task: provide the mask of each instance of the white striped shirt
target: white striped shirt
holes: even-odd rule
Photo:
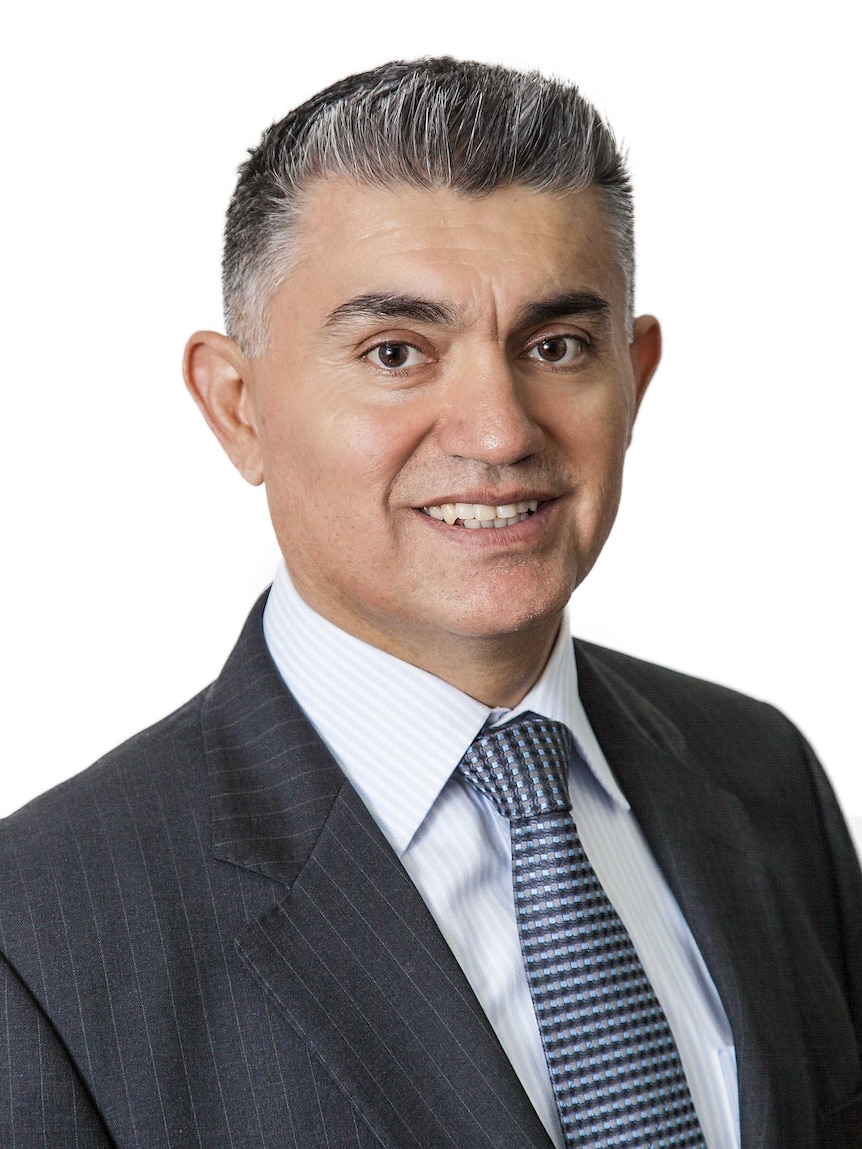
[[[340,630],[308,607],[295,590],[281,562],[264,613],[264,636],[279,672],[372,815],[418,889],[465,974],[535,1108],[558,1149],[563,1145],[556,1107],[521,956],[513,899],[509,825],[487,800],[452,775],[464,752],[484,725],[530,710],[569,726],[589,767],[575,762],[570,774],[570,795],[581,841],[604,887],[628,929],[674,1033],[708,1149],[739,1149],[738,1097],[732,1036],[724,1009],[697,946],[597,742],[578,695],[576,665],[566,619],[540,680],[513,711],[493,711],[436,677]]]

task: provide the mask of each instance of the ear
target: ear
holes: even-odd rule
[[[254,486],[263,482],[263,469],[257,433],[253,421],[253,407],[249,390],[249,365],[236,343],[226,336],[210,331],[200,331],[191,336],[184,352],[183,373],[186,385],[210,428],[231,460],[246,480]]]
[[[636,397],[634,415],[636,415],[648,386],[658,366],[661,356],[662,345],[661,330],[658,320],[650,315],[642,315],[635,320],[633,337],[630,346],[630,354],[636,388]]]

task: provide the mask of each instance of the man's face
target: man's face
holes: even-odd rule
[[[594,563],[616,516],[624,457],[639,400],[657,358],[657,332],[650,320],[656,354],[632,351],[625,322],[624,289],[599,194],[594,190],[560,198],[514,186],[476,200],[446,190],[379,189],[326,181],[311,188],[300,234],[300,261],[271,302],[269,353],[244,367],[250,420],[276,532],[295,585],[307,602],[341,628],[422,666],[422,652],[457,642],[510,636],[536,626],[555,631],[563,605]]]

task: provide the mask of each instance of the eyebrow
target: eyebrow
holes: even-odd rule
[[[455,311],[441,303],[402,293],[371,293],[358,296],[338,306],[327,316],[324,327],[337,328],[355,319],[366,320],[387,320],[404,319],[439,325],[454,325],[456,321]]]
[[[606,323],[609,318],[611,310],[610,302],[602,296],[590,290],[581,290],[572,292],[563,292],[526,305],[519,312],[516,326],[520,329],[541,325],[552,320],[568,316],[594,316]]]
[[[456,326],[458,322],[457,312],[443,303],[403,293],[381,293],[366,293],[348,300],[331,311],[323,326],[333,329],[349,324],[352,320],[370,321],[403,319],[445,326]],[[518,313],[516,326],[520,329],[539,325],[564,316],[592,315],[604,321],[610,316],[611,304],[602,296],[590,290],[579,290],[571,292],[563,292],[525,305]]]

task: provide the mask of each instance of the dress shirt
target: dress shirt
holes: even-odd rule
[[[264,611],[264,637],[279,672],[368,809],[415,884],[467,978],[535,1108],[558,1149],[563,1145],[557,1110],[522,960],[513,897],[509,824],[488,801],[452,773],[479,730],[530,710],[568,725],[588,764],[573,763],[569,781],[574,816],[583,845],[611,900],[628,929],[674,1033],[708,1149],[739,1149],[739,1110],[733,1037],[720,998],[683,916],[602,753],[578,695],[576,663],[566,618],[541,678],[515,709],[494,711],[440,679],[340,630],[304,604],[281,562]]]

